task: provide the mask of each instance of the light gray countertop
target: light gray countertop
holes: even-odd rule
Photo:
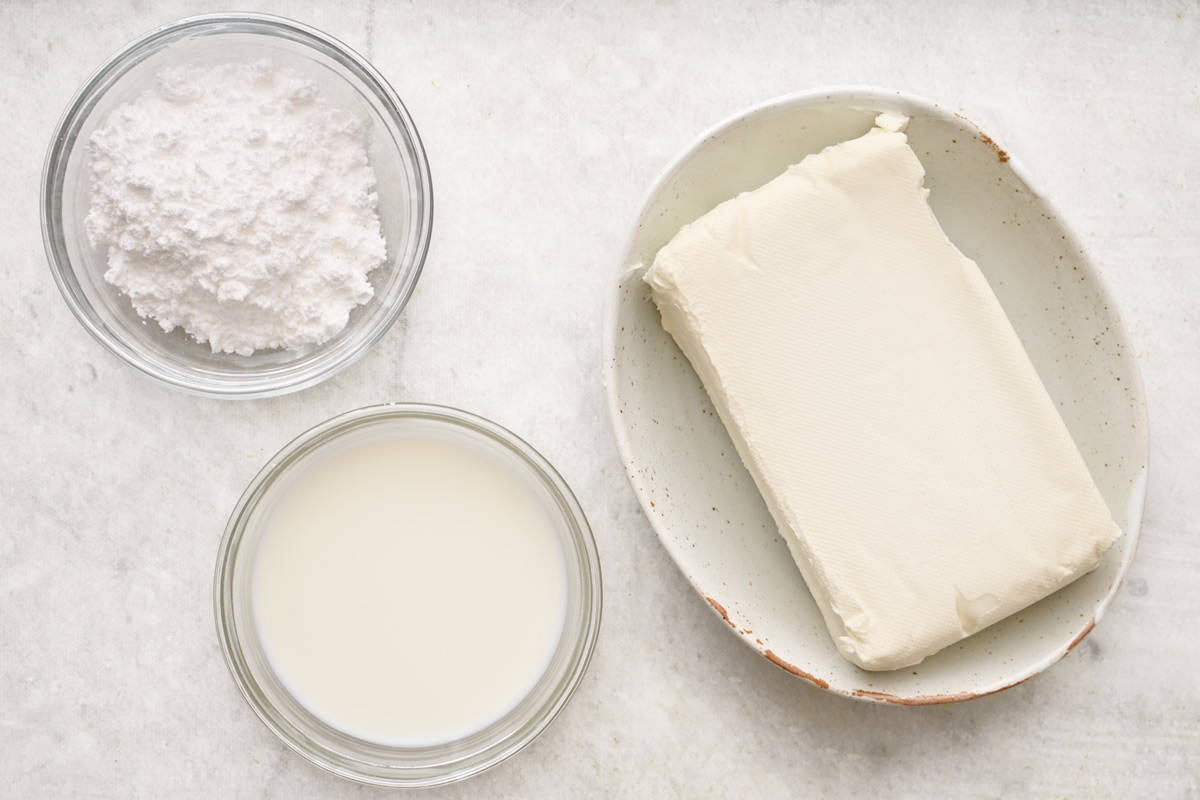
[[[219,7],[209,2],[0,4],[6,41],[0,91],[0,797],[253,797],[384,796],[323,773],[286,749],[249,711],[226,671],[213,629],[211,587],[215,554],[228,511],[261,464],[292,436],[339,411],[390,399],[457,405],[494,419],[532,441],[573,485],[595,530],[604,569],[605,619],[594,661],[574,700],[538,741],[494,770],[433,796],[726,796],[1200,797],[1200,16],[1194,2],[830,4],[650,3],[369,4],[275,3],[261,7],[318,26],[370,56],[407,104],[427,145],[437,198],[433,242],[424,276],[402,319],[364,359],[319,387],[278,399],[231,403],[190,397],[159,386],[105,353],[72,318],[45,266],[37,211],[40,171],[52,128],[78,85],[115,50],[152,26]],[[700,131],[743,106],[790,91],[838,82],[897,87],[961,109],[1022,161],[1082,237],[1112,288],[1135,343],[1149,395],[1152,449],[1143,536],[1129,579],[1097,630],[1062,663],[1018,688],[963,704],[908,709],[850,702],[795,679],[741,646],[675,569],[639,509],[616,456],[600,377],[602,309],[627,229],[656,171]]]

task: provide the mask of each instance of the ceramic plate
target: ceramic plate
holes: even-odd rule
[[[613,425],[628,477],[658,537],[701,597],[743,642],[783,669],[821,687],[856,698],[910,705],[966,700],[1014,686],[1059,660],[1091,630],[1116,593],[1136,547],[1144,496],[1148,444],[1145,402],[1137,365],[1114,304],[1091,263],[1052,205],[1034,190],[1015,160],[967,119],[935,104],[896,92],[865,88],[836,88],[787,96],[741,112],[702,135],[660,175],[647,196],[622,257],[606,323],[605,372]],[[908,139],[924,166],[932,207],[951,240],[981,267],[1013,324],[1125,535],[1107,552],[1097,569],[1053,596],[907,669],[872,673],[853,666],[838,654],[785,544],[690,365],[661,326],[637,265],[648,264],[679,228],[735,194],[758,187],[807,154],[865,133],[883,110],[908,115]]]

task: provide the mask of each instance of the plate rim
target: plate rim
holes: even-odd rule
[[[896,101],[934,116],[952,117],[968,125],[1001,154],[1018,179],[1052,213],[1069,246],[1079,253],[1081,266],[1091,278],[1102,301],[1112,310],[1117,324],[1115,333],[1125,352],[1133,352],[1128,330],[1107,280],[1056,204],[1032,183],[1028,171],[969,118],[916,94],[871,85],[839,84],[811,88],[772,97],[729,114],[688,141],[656,175],[641,198],[620,252],[615,278],[607,292],[603,318],[602,369],[610,426],[619,452],[625,477],[654,533],[677,568],[711,612],[723,620],[742,643],[779,668],[833,694],[861,701],[908,706],[933,705],[960,702],[994,694],[1021,684],[1060,661],[1087,636],[1106,613],[1124,581],[1136,553],[1143,518],[1149,465],[1149,442],[1148,403],[1137,357],[1131,357],[1131,392],[1137,400],[1135,411],[1141,431],[1141,467],[1127,503],[1128,519],[1123,531],[1127,546],[1113,582],[1069,640],[1056,645],[1037,661],[996,685],[950,694],[901,695],[831,686],[830,682],[784,661],[750,635],[740,632],[728,617],[724,607],[701,587],[680,562],[680,549],[661,526],[660,517],[651,510],[649,497],[639,489],[632,468],[634,460],[627,429],[620,419],[616,375],[616,349],[622,278],[629,272],[630,255],[646,212],[666,184],[705,142],[750,117],[776,107],[840,100],[850,108],[857,103],[877,105]]]

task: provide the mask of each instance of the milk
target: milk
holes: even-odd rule
[[[546,498],[529,478],[512,469],[521,462],[467,440],[430,432],[365,438],[311,456],[271,504],[252,567],[251,590],[254,622],[269,663],[287,690],[317,717],[348,734],[386,745],[418,746],[447,742],[481,729],[513,708],[533,687],[547,666],[563,631],[567,593],[564,554]]]

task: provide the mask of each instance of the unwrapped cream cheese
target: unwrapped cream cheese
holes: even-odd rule
[[[666,327],[694,366],[773,515],[842,655],[867,670],[903,668],[1043,598],[1094,568],[1120,532],[1024,349],[979,268],[947,239],[926,200],[922,167],[893,115],[884,115],[870,133],[810,156],[767,184],[724,203],[680,231],[659,253],[645,277]]]

